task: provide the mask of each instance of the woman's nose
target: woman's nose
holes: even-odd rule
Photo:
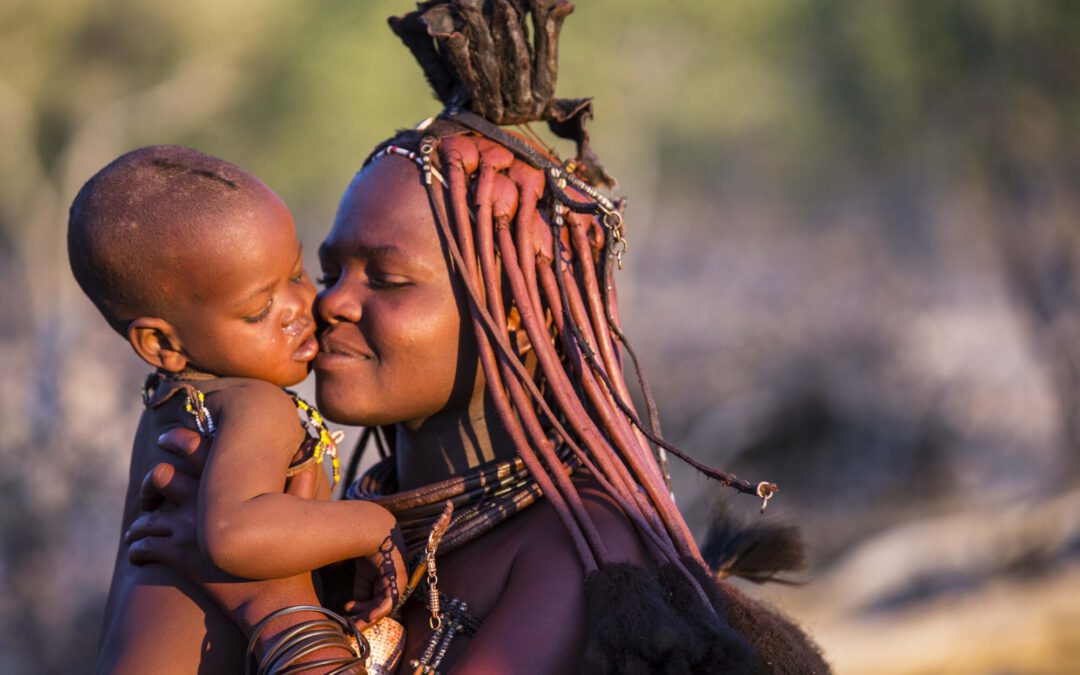
[[[358,323],[362,314],[360,300],[355,293],[350,289],[350,285],[345,277],[341,277],[318,293],[315,302],[315,314],[317,319],[327,324],[346,323]]]

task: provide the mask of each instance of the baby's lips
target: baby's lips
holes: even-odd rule
[[[321,349],[318,342],[312,334],[298,346],[294,352],[293,356],[294,360],[305,362],[309,362],[313,360]]]

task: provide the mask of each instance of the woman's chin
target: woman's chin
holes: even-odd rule
[[[319,385],[317,379],[316,384],[316,404],[323,417],[334,423],[355,426],[365,426],[364,415],[358,414],[357,405],[347,397],[343,398],[332,394],[325,393],[325,388]]]
[[[397,421],[384,410],[374,409],[379,397],[374,397],[366,394],[369,390],[351,378],[342,378],[316,371],[315,390],[316,405],[326,419],[337,424],[353,426],[373,426],[393,423]]]

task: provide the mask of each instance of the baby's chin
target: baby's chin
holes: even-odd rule
[[[283,388],[289,388],[300,384],[306,380],[311,370],[309,363],[301,363],[293,361],[286,365],[281,372],[263,377],[259,377],[256,379],[263,379]]]

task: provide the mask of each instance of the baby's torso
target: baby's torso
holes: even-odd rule
[[[162,672],[239,672],[243,651],[243,635],[194,584],[167,566],[159,564],[135,565],[128,562],[128,546],[120,540],[103,628],[102,663],[109,663],[110,653],[131,653],[131,645],[153,645],[152,650],[140,656],[140,663],[160,663]],[[158,398],[144,407],[133,444],[120,537],[140,514],[139,495],[144,478],[159,462],[171,463],[184,473],[193,474],[197,471],[181,458],[160,448],[157,440],[167,432],[181,427],[197,432],[201,423],[204,444],[212,437],[205,418],[200,423],[194,411],[199,404],[191,398],[200,398],[211,420],[223,419],[227,413],[220,403],[228,398],[221,393],[242,385],[243,379],[218,378],[193,383],[190,391],[181,386],[158,391]],[[301,424],[299,412],[296,419],[297,453],[294,457],[294,468],[316,474],[317,498],[330,499],[330,481],[323,466],[310,461],[311,446]]]

